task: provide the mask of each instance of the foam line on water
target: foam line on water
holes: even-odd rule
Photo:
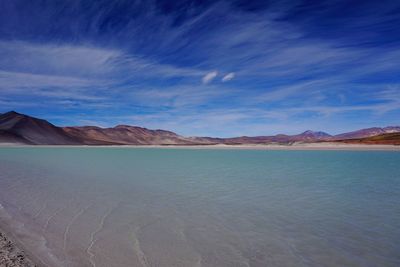
[[[139,260],[139,261],[143,267],[147,267],[150,266],[148,263],[147,257],[143,250],[142,250],[139,239],[137,235],[137,233],[140,229],[140,227],[135,227],[137,228],[134,228],[131,234],[134,240],[133,248]]]
[[[105,222],[107,219],[111,214],[116,207],[112,208],[110,208],[110,210],[106,213],[104,215],[101,219],[99,224],[97,228],[94,232],[91,233],[90,238],[89,246],[87,247],[86,252],[89,256],[89,261],[93,267],[96,267],[96,264],[94,260],[95,255],[92,249],[96,241],[97,241],[96,236],[101,232],[104,227]]]
[[[88,210],[90,206],[92,206],[92,204],[90,205],[88,205],[84,208],[82,208],[73,216],[71,220],[67,225],[64,232],[63,237],[63,248],[64,252],[66,252],[67,240],[69,232],[71,227],[74,223],[84,212]]]

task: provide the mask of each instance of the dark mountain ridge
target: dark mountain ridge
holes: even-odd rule
[[[53,125],[45,120],[35,118],[13,111],[11,111],[0,115],[0,141],[4,143],[20,143],[27,144],[50,145],[55,145],[59,144],[68,145],[75,145],[80,144],[80,140],[66,134],[62,128]]]

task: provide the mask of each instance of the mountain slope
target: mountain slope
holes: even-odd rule
[[[361,144],[385,144],[400,145],[400,135],[399,131],[394,133],[386,133],[379,135],[361,138],[353,139],[348,139],[337,141],[340,142],[344,143]]]
[[[65,127],[62,129],[70,135],[82,140],[86,144],[102,144],[147,145],[153,145],[192,144],[203,144],[207,143],[206,141],[194,140],[180,136],[173,132],[162,130],[150,130],[145,128],[125,125],[119,125],[112,128],[103,128],[91,126],[75,127]]]
[[[1,142],[7,142],[29,144],[33,144],[60,145],[58,144],[68,145],[81,144],[81,142],[69,135],[60,128],[46,121],[12,111],[0,115],[0,138]]]
[[[272,136],[262,136],[250,137],[246,136],[240,137],[229,138],[222,140],[226,144],[257,144],[278,143],[282,143],[305,142],[309,142],[322,141],[331,140],[332,136],[324,132],[316,132],[308,130],[300,134],[294,135],[290,135],[280,134]]]
[[[135,126],[121,125],[111,128],[102,128],[93,126],[73,127],[58,127],[44,120],[18,113],[14,111],[11,111],[0,115],[0,143],[14,143],[36,145],[173,145],[186,145],[209,144],[208,140],[199,140],[183,137],[169,131],[159,130],[151,130]]]
[[[400,127],[392,126],[387,126],[389,127],[382,128],[376,127],[363,129],[337,135],[334,136],[334,139],[340,140],[349,139],[364,138],[389,133],[395,133],[400,132]]]

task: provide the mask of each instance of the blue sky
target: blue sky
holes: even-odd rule
[[[138,1],[107,0],[103,1],[36,1],[2,0],[0,4],[0,112],[13,110],[44,118],[58,125],[87,125],[110,126],[128,124],[172,130],[184,135],[229,136],[286,133],[291,134],[310,129],[338,133],[371,126],[400,125],[400,1],[352,1],[348,0],[310,1]]]

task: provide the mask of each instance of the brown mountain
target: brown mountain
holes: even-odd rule
[[[68,145],[81,144],[80,140],[74,138],[70,136],[60,128],[55,126],[47,121],[35,118],[12,111],[0,115],[0,142],[5,143],[40,144],[52,145],[59,144]]]
[[[392,133],[386,133],[374,136],[366,137],[362,138],[348,139],[338,141],[338,142],[356,144],[385,144],[400,145],[400,132],[396,132]]]
[[[278,143],[282,143],[305,142],[311,142],[331,140],[332,136],[324,132],[317,132],[308,130],[300,134],[294,135],[290,135],[280,134],[272,136],[263,136],[251,137],[245,136],[241,137],[229,138],[223,140],[223,143],[228,144],[259,144]]]
[[[345,133],[337,135],[334,136],[334,139],[338,140],[353,139],[360,138],[364,138],[389,133],[395,133],[400,132],[400,127],[392,126],[387,126],[389,127],[382,128],[376,127],[358,130],[356,131]]]
[[[109,144],[132,145],[170,145],[174,144],[187,145],[201,144],[206,143],[206,141],[202,142],[181,136],[169,131],[161,130],[150,130],[145,128],[125,125],[119,125],[112,128],[103,128],[91,126],[75,127],[64,127],[63,130],[72,136],[81,140],[86,144],[92,145],[99,144]]]
[[[169,145],[173,144],[178,145],[185,145],[208,144],[208,140],[199,140],[183,137],[169,131],[159,130],[151,130],[139,127],[125,125],[121,125],[111,128],[102,128],[93,126],[73,127],[58,127],[44,120],[18,113],[14,111],[11,111],[0,115],[0,143],[15,143],[37,145]]]
[[[0,115],[0,143],[42,144],[45,145],[198,145],[221,144],[269,144],[273,143],[286,144],[290,144],[296,142],[319,142],[330,141],[345,142],[386,143],[396,143],[397,137],[396,133],[400,133],[400,127],[370,128],[332,136],[324,132],[306,131],[300,134],[294,135],[290,135],[280,134],[272,136],[262,136],[250,137],[246,136],[229,138],[195,137],[184,137],[170,131],[160,130],[152,130],[136,126],[120,125],[110,128],[104,128],[93,126],[67,127],[58,127],[44,120],[11,111]],[[378,139],[367,139],[371,137],[375,137]]]

